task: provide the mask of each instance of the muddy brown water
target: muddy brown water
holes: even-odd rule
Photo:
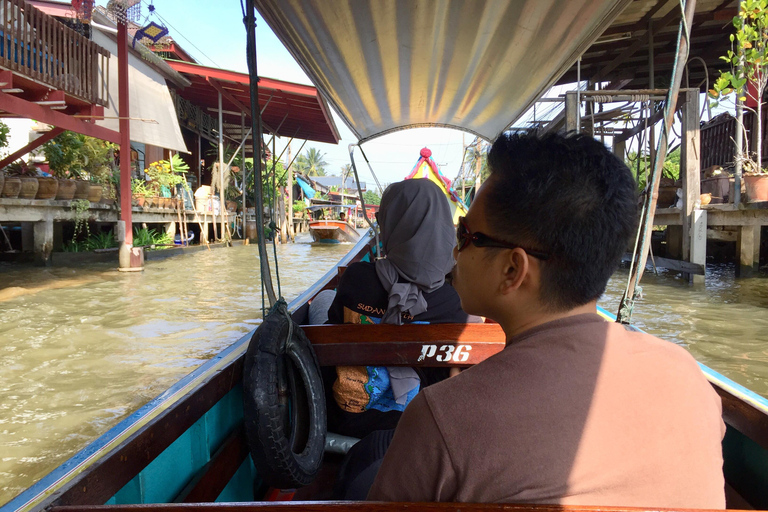
[[[261,298],[257,252],[254,245],[200,252],[147,263],[144,273],[122,275],[106,264],[74,269],[0,266],[0,504],[5,503],[119,421],[256,326],[259,322]],[[699,360],[762,395],[768,397],[768,279],[734,280],[732,267],[711,267],[704,287],[693,288],[673,274],[649,275],[643,282],[645,297],[636,307],[633,322],[641,328],[687,347]],[[323,275],[352,245],[314,246],[300,237],[299,243],[277,247],[283,295],[290,300]],[[614,313],[626,280],[626,272],[617,272],[600,304]]]

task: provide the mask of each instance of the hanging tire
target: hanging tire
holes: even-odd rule
[[[311,483],[319,471],[323,456],[327,429],[325,399],[319,364],[310,342],[302,330],[290,318],[283,304],[271,312],[253,335],[245,359],[243,382],[244,393],[243,402],[246,434],[252,458],[260,477],[271,487],[282,489],[296,488]]]

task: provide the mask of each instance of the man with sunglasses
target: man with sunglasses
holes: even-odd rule
[[[720,400],[692,358],[682,347],[607,321],[596,314],[596,304],[635,232],[637,214],[635,184],[629,169],[601,143],[586,135],[502,135],[492,146],[488,159],[491,176],[479,191],[467,215],[458,223],[453,284],[467,313],[485,316],[498,322],[508,338],[505,350],[454,377],[421,391],[404,412],[368,498],[372,500],[549,503],[553,504],[658,507],[725,508],[721,442],[724,432]]]

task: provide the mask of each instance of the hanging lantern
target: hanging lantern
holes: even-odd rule
[[[94,6],[94,0],[72,0],[72,6],[76,14],[77,19],[85,23],[90,23]]]
[[[136,32],[133,39],[132,45],[135,47],[136,41],[145,38],[150,39],[153,43],[157,43],[170,32],[167,28],[152,21],[147,25]]]

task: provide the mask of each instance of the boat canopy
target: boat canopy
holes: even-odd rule
[[[255,0],[256,7],[278,37],[361,142],[404,128],[426,126],[451,127],[471,132],[489,140],[494,139],[532,105],[579,57],[632,0],[437,0],[360,2],[355,0]]]

